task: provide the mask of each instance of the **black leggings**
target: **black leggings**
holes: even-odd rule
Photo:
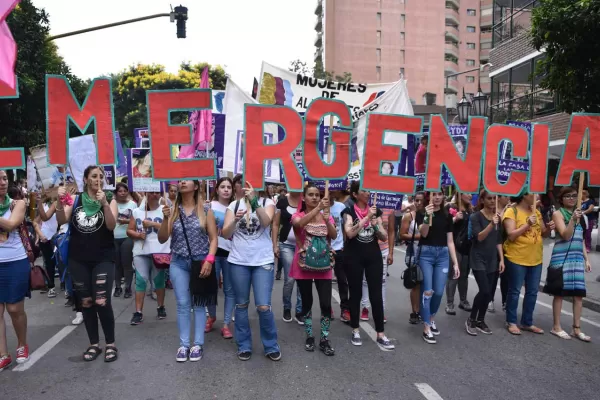
[[[113,286],[115,266],[113,262],[104,261],[99,263],[91,262],[80,262],[71,258],[70,257],[68,265],[69,272],[73,281],[73,287],[77,300],[82,302],[84,322],[90,343],[91,344],[99,344],[98,321],[99,318],[104,333],[106,344],[112,344],[115,340],[115,326],[114,315],[111,303],[111,295]]]
[[[372,250],[365,245],[358,245],[355,240],[354,246],[357,247],[354,251],[347,251],[346,256],[346,274],[348,281],[350,297],[349,301],[351,320],[350,324],[352,328],[359,329],[359,317],[362,294],[363,274],[366,278],[375,326],[376,332],[380,333],[384,332],[384,314],[382,290],[383,278],[383,260],[376,241]]]
[[[133,240],[128,237],[127,238],[117,239],[114,240],[116,253],[115,254],[115,265],[116,269],[115,280],[115,287],[120,288],[122,279],[125,278],[125,289],[131,289],[132,282],[134,274],[133,263],[133,257],[132,253],[133,249]]]
[[[492,295],[492,301],[494,300],[498,282],[500,279],[500,288],[501,292],[502,304],[506,304],[508,288],[508,270],[506,270],[501,274],[498,272],[495,273],[495,279],[493,284]]]
[[[346,258],[344,254],[344,250],[343,249],[336,252],[335,257],[335,265],[334,270],[337,281],[339,295],[340,297],[340,303],[341,311],[349,310],[349,289],[348,282],[345,270],[346,268],[345,266]]]
[[[318,293],[321,312],[320,325],[321,339],[324,340],[328,339],[331,320],[331,309],[332,283],[331,279],[315,279],[314,282]],[[312,308],[313,302],[312,279],[296,279],[296,283],[302,299],[302,315],[304,318],[304,327],[308,337],[314,337],[313,328]]]
[[[473,305],[470,317],[473,320],[484,321],[488,306],[488,304],[493,300],[493,289],[496,279],[496,272],[489,273],[484,270],[477,270],[479,271],[472,270],[473,274],[480,290],[475,297],[473,303]]]
[[[54,258],[54,244],[51,239],[47,241],[42,243],[40,240],[39,246],[43,257],[44,265],[46,271],[48,276],[48,288],[51,289],[55,288],[55,282],[56,262]]]

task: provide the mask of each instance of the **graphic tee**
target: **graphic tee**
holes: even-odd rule
[[[161,245],[158,240],[158,229],[153,227],[143,228],[143,221],[145,220],[161,224],[164,218],[162,210],[162,205],[155,210],[146,212],[143,208],[137,208],[133,210],[132,215],[135,220],[136,228],[137,232],[146,232],[146,237],[145,241],[139,240],[134,240],[133,256],[156,254],[170,254],[170,239]]]
[[[262,227],[256,212],[251,212],[249,216],[249,222],[246,214],[237,222],[231,243],[231,249],[228,258],[228,262],[239,265],[250,266],[261,266],[274,263],[274,258],[272,242],[270,236],[271,230],[270,226],[266,227]],[[238,211],[247,211],[246,202],[242,200],[232,202],[228,208],[235,216],[235,212],[236,204],[238,204]],[[265,208],[270,207],[274,207],[274,203],[271,199],[266,199],[265,204]],[[260,200],[262,206],[263,199]]]
[[[91,216],[87,216],[82,206],[82,197],[80,194],[72,208],[69,250],[69,257],[82,262],[91,262],[98,263],[104,261],[114,261],[115,248],[113,232],[106,227],[104,207],[101,207],[99,211]]]

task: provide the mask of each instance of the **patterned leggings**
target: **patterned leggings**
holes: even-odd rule
[[[331,307],[332,285],[331,279],[315,279],[314,281],[319,297],[319,301],[321,312],[320,326],[321,332],[321,340],[327,340],[329,333],[331,321]],[[312,314],[313,296],[312,284],[313,280],[305,280],[297,279],[296,282],[302,298],[302,314],[305,318],[305,323],[304,327],[308,337],[314,337],[313,330]]]

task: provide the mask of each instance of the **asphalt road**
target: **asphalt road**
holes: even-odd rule
[[[134,306],[132,300],[114,299],[113,303],[117,320],[116,333],[120,359],[108,365],[100,359],[91,363],[82,362],[81,354],[88,344],[84,326],[71,327],[70,322],[74,315],[64,304],[62,295],[52,300],[37,292],[26,304],[29,321],[29,342],[33,360],[16,369],[0,372],[0,399],[25,400],[68,398],[79,399],[122,399],[145,400],[172,399],[424,399],[432,400],[469,399],[598,399],[600,388],[600,314],[585,308],[582,329],[596,341],[589,344],[573,340],[561,340],[547,333],[541,336],[525,333],[519,337],[512,336],[503,328],[504,314],[499,310],[486,319],[494,335],[469,337],[463,328],[467,313],[457,309],[458,316],[446,316],[442,309],[437,321],[441,334],[436,345],[426,344],[421,338],[422,327],[408,324],[410,305],[407,292],[401,282],[404,254],[396,249],[387,291],[387,335],[397,346],[394,352],[382,352],[369,337],[373,322],[363,323],[363,347],[353,347],[350,342],[350,328],[336,319],[331,327],[331,340],[336,350],[335,357],[327,357],[319,352],[309,353],[304,350],[304,330],[299,324],[282,322],[282,281],[276,281],[272,299],[283,357],[279,363],[264,358],[258,334],[258,320],[255,312],[251,312],[254,348],[253,358],[247,362],[237,361],[234,341],[223,340],[217,329],[206,336],[205,357],[200,362],[179,364],[174,359],[178,344],[174,295],[168,291],[167,304],[168,319],[161,321],[155,320],[155,303],[147,297],[145,319],[141,326],[129,326]],[[534,322],[548,332],[552,325],[550,298],[540,293]],[[7,315],[9,347],[13,353],[17,343]],[[570,315],[563,314],[563,327],[566,331],[571,325]],[[476,294],[476,283],[470,279],[469,300]],[[335,314],[339,318],[339,305],[334,301]],[[570,311],[571,304],[565,303],[565,311]],[[222,318],[222,304],[217,315]],[[320,315],[316,304],[313,313]]]

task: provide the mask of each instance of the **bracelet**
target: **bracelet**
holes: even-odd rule
[[[215,263],[215,255],[209,254],[205,257],[204,261],[213,264]]]

